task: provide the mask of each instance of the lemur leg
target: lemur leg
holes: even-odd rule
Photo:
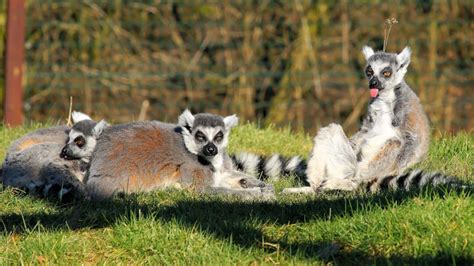
[[[360,183],[369,182],[375,178],[388,176],[400,173],[399,172],[396,163],[397,156],[400,152],[401,148],[401,142],[397,139],[389,139],[371,158],[365,158],[359,162],[357,170],[357,182]]]
[[[306,171],[307,181],[310,185],[309,187],[291,188],[284,189],[282,193],[303,193],[307,194],[317,192],[318,190],[335,189],[345,189],[354,187],[352,179],[356,172],[357,158],[349,140],[346,136],[341,126],[336,124],[331,124],[326,127],[320,129],[314,140],[314,145],[308,161],[308,166]]]
[[[397,165],[399,172],[403,172],[404,170],[412,165],[417,161],[418,161],[418,157],[416,153],[418,148],[419,148],[420,143],[419,142],[419,138],[409,133],[405,133],[404,139],[405,141],[403,145],[400,150],[396,159]]]
[[[45,180],[45,184],[43,190],[43,195],[57,197],[61,200],[67,197],[71,199],[77,199],[85,197],[85,184],[81,180],[82,176],[79,170],[79,163],[69,161],[63,164],[59,163],[51,163],[42,168],[40,174]]]
[[[358,187],[358,183],[353,181],[353,180],[348,179],[334,178],[329,178],[331,179],[326,179],[321,185],[319,189],[320,190],[341,190],[350,191],[354,190]]]
[[[349,140],[346,136],[341,126],[336,124],[330,124],[330,125],[320,130],[314,139],[314,146],[308,162],[307,175],[307,182],[315,189],[324,189],[322,186],[324,181],[327,185],[333,182],[327,183],[329,179],[338,179],[333,183],[336,184],[341,179],[351,179],[356,173],[357,158]]]
[[[367,133],[367,130],[361,130],[357,132],[350,138],[350,142],[352,147],[356,154],[357,154],[358,151],[364,140]]]

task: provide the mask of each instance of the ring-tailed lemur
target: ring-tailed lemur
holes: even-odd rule
[[[283,193],[312,193],[323,190],[355,190],[365,185],[373,191],[382,188],[387,184],[392,188],[409,188],[413,185],[422,186],[430,184],[452,183],[454,179],[443,175],[418,172],[401,175],[404,170],[418,162],[427,154],[429,143],[430,127],[425,113],[416,95],[406,83],[404,79],[410,60],[411,50],[407,47],[399,54],[380,52],[374,52],[372,48],[365,46],[362,51],[367,61],[365,73],[369,81],[370,103],[360,131],[348,139],[344,133],[340,125],[332,124],[320,130],[314,139],[314,144],[306,170],[307,180],[310,186],[306,187],[284,189]]]
[[[205,193],[233,194],[246,198],[274,198],[274,188],[253,177],[236,170],[226,152],[230,130],[236,125],[238,120],[235,115],[223,118],[219,116],[210,114],[202,114],[192,115],[187,109],[179,118],[178,125],[159,122],[158,121],[142,122],[107,127],[97,141],[96,147],[90,162],[89,174],[87,180],[87,188],[92,198],[97,199],[107,198],[118,192],[130,193],[135,192],[145,192],[161,188],[170,187],[192,188]]]
[[[73,111],[72,115],[74,124],[70,130],[65,145],[61,151],[60,157],[67,160],[80,160],[84,165],[88,165],[89,162],[96,145],[96,141],[104,130],[104,129],[110,125],[104,120],[96,122],[86,115],[82,113]]]
[[[71,129],[66,126],[57,126],[49,128],[40,129],[30,133],[13,142],[8,150],[2,166],[2,183],[6,186],[10,186],[19,188],[29,193],[37,195],[59,197],[61,200],[68,193],[74,197],[84,194],[84,188],[82,182],[84,175],[84,164],[79,160],[64,160],[60,158],[61,151],[68,138],[68,134]],[[72,118],[75,125],[85,117],[90,118],[79,112],[74,112]],[[75,158],[80,159],[77,155]]]

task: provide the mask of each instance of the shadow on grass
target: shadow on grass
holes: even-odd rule
[[[182,225],[199,228],[203,233],[211,235],[219,239],[232,239],[232,243],[244,248],[254,248],[263,249],[268,253],[280,252],[293,256],[309,259],[319,259],[327,262],[348,263],[362,262],[369,263],[385,263],[448,264],[455,262],[462,264],[472,264],[474,257],[454,257],[450,254],[441,254],[416,258],[399,256],[387,257],[372,256],[363,251],[351,249],[348,244],[342,243],[335,239],[326,239],[322,242],[294,242],[290,243],[280,239],[269,239],[259,226],[266,223],[280,225],[309,222],[318,219],[326,220],[338,217],[349,217],[359,212],[366,212],[376,208],[389,209],[421,194],[424,198],[439,197],[454,193],[471,195],[471,191],[455,191],[439,188],[430,190],[407,192],[392,192],[374,195],[368,194],[358,195],[352,194],[347,197],[335,194],[315,198],[299,197],[293,201],[289,198],[272,202],[245,202],[214,197],[197,196],[186,192],[178,192],[184,195],[166,205],[162,204],[171,192],[157,192],[156,197],[141,195],[128,195],[101,202],[78,201],[62,206],[55,202],[48,202],[48,204],[59,205],[55,213],[9,214],[0,216],[0,230],[5,233],[27,233],[39,227],[44,231],[69,230],[88,228],[102,228],[112,225],[118,220],[141,216],[153,216],[164,222],[177,221]],[[262,239],[272,244],[268,246],[262,243]],[[159,193],[165,193],[164,197]]]

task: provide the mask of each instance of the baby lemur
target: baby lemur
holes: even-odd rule
[[[74,121],[73,127],[69,130],[66,144],[61,151],[60,157],[67,160],[80,160],[83,165],[88,165],[91,157],[96,145],[96,141],[102,133],[109,125],[105,120],[103,120],[96,122],[86,115],[79,112],[73,112],[72,116]]]
[[[107,198],[118,192],[145,192],[161,188],[170,187],[192,188],[205,193],[215,193],[232,194],[244,197],[271,198],[274,194],[273,187],[251,176],[245,174],[234,169],[231,161],[226,152],[230,130],[237,124],[238,120],[236,116],[228,116],[224,118],[217,115],[207,114],[192,115],[187,109],[179,118],[178,125],[159,122],[157,121],[133,123],[107,127],[97,140],[96,146],[91,158],[88,178],[86,182],[88,191],[91,197],[97,199]]]

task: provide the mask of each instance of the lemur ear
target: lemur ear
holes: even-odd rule
[[[92,120],[89,116],[81,112],[75,111],[73,111],[71,117],[72,115],[73,124],[75,124],[81,121],[86,120]]]
[[[191,112],[187,109],[179,116],[178,123],[178,125],[182,127],[188,128],[192,128],[194,121],[195,118],[194,117]]]
[[[401,53],[397,54],[396,58],[398,65],[399,63],[399,68],[405,68],[409,65],[410,61],[411,54],[411,50],[407,45],[402,51]]]
[[[370,47],[368,46],[364,46],[362,50],[362,52],[364,55],[366,60],[367,60],[374,54],[374,50]]]
[[[234,114],[230,116],[228,116],[223,119],[225,126],[226,129],[229,129],[237,125],[238,123],[238,117]]]
[[[95,125],[92,131],[93,136],[97,138],[101,135],[105,128],[106,128],[110,125],[104,120],[101,120]]]

